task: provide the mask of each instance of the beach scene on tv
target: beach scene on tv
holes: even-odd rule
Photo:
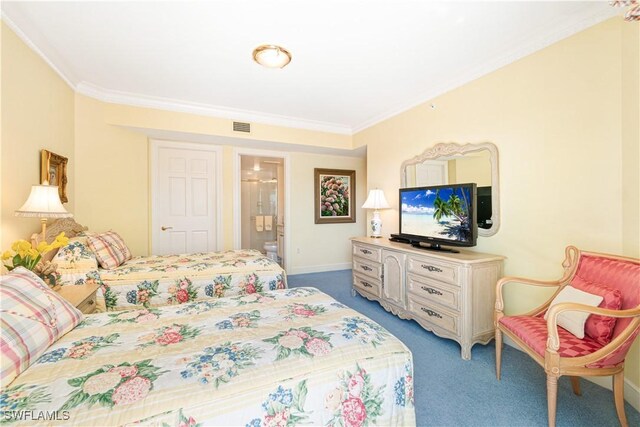
[[[471,206],[471,188],[453,187],[435,189],[410,190],[402,192],[401,208],[402,212],[401,233],[406,234],[448,239],[454,241],[466,242],[471,238],[472,234],[469,217]]]

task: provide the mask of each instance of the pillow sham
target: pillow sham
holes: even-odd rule
[[[22,267],[18,267],[0,278],[0,353],[1,357],[0,370],[0,387],[5,387],[14,380],[16,376],[25,370],[46,351],[48,347],[76,326],[83,318],[82,313],[51,289],[34,273]]]
[[[104,233],[89,235],[87,238],[87,243],[90,249],[93,251],[96,258],[102,268],[109,269],[117,267],[126,261],[132,258],[131,252],[117,232],[109,231]]]
[[[602,296],[603,300],[597,307],[614,310],[620,310],[622,306],[622,295],[620,290],[597,284],[583,279],[579,277],[575,277],[572,281],[571,285],[577,289],[596,295]],[[616,325],[617,319],[614,317],[591,314],[588,318],[585,324],[585,334],[593,339],[604,346],[610,342]]]
[[[555,305],[562,303],[578,303],[595,307],[602,302],[603,298],[602,296],[595,295],[582,291],[567,284],[550,303],[549,309]],[[557,325],[562,327],[579,339],[583,339],[585,335],[585,323],[590,313],[579,311],[563,311],[557,317]],[[544,316],[545,321],[548,317],[548,310]]]
[[[89,248],[87,244],[87,235],[70,239],[67,245],[59,249],[55,256],[53,257],[52,262],[57,264],[57,265],[60,270],[86,271],[96,270],[98,267],[98,263],[95,255]]]

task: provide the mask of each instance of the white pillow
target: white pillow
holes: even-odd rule
[[[549,309],[557,304],[564,303],[577,303],[586,305],[596,307],[602,302],[603,298],[602,296],[592,294],[582,291],[571,286],[565,286],[551,302]],[[587,319],[591,313],[579,311],[563,311],[557,317],[557,325],[562,327],[580,339],[583,339],[585,335],[585,324]],[[543,318],[546,320],[548,315],[548,310]]]

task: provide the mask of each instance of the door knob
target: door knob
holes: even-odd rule
[[[161,229],[163,231],[170,230],[168,229],[173,229],[173,227],[172,226],[166,227],[168,226],[162,226]]]

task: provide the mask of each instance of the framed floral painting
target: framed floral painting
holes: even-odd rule
[[[356,221],[355,204],[355,191],[356,187],[355,174],[355,170],[324,169],[314,168],[315,206],[315,223],[320,224],[343,223],[352,223]]]
[[[57,185],[62,204],[68,202],[66,191],[67,180],[66,171],[68,159],[67,158],[44,149],[41,152],[41,176],[40,180],[42,184],[48,183],[50,185]]]

